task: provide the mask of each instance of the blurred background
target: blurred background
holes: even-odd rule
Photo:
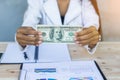
[[[101,20],[102,33],[103,35],[102,36],[104,41],[120,41],[120,0],[97,0],[97,2],[99,9]]]
[[[21,26],[23,20],[23,16],[25,11],[27,7],[27,0],[0,0],[0,41],[14,41],[14,36],[16,31],[19,26]]]
[[[16,31],[19,26],[21,26],[23,20],[23,16],[25,11],[27,7],[27,0],[0,0],[0,41],[14,41],[14,36]],[[100,15],[101,23],[101,25],[102,37],[104,41],[120,41],[120,0],[96,0],[97,1],[97,3]],[[91,0],[91,1],[95,1],[95,0]],[[95,2],[94,4],[96,4]]]

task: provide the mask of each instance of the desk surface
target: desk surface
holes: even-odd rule
[[[84,48],[77,45],[68,45],[70,52],[70,53],[72,60],[94,60],[92,59],[96,60],[103,72],[107,78],[109,80],[120,80],[120,61],[119,63],[120,59],[120,42],[100,42],[96,51],[95,54],[91,55],[87,53],[87,52]],[[0,80],[18,80],[19,72],[20,64],[4,64],[0,65]],[[0,42],[0,52],[4,52],[8,43],[6,42]]]

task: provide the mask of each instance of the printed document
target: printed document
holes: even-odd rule
[[[51,63],[27,63],[23,64],[21,71],[27,72],[25,73],[27,74],[22,74],[21,72],[22,80],[24,77],[24,80],[104,80],[96,65],[94,61],[70,61],[72,62],[67,62]]]

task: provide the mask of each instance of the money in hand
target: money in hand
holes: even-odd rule
[[[62,26],[53,26],[41,25],[37,25],[37,30],[42,32],[42,34],[43,42],[48,43],[74,43],[74,39],[75,35],[74,37],[75,32],[83,30],[82,29],[82,27],[78,26],[70,26],[68,25],[64,26],[66,25]]]

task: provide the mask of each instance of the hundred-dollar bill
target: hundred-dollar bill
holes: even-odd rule
[[[37,26],[37,30],[42,32],[42,34],[43,42],[48,43],[74,43],[75,32],[83,30],[82,29],[82,27],[80,26],[72,26],[66,25],[60,26],[56,26],[52,25],[54,26],[42,25],[37,25],[36,28]]]

